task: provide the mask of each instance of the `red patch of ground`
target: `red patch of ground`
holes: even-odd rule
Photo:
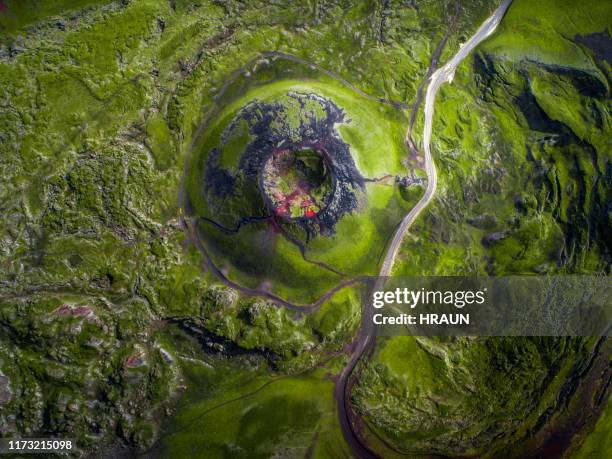
[[[126,368],[133,368],[138,367],[144,364],[144,357],[142,354],[138,353],[130,356],[126,359],[124,364]]]
[[[283,217],[291,217],[291,212],[290,208],[296,201],[302,200],[299,204],[300,208],[304,209],[304,216],[310,218],[316,216],[316,212],[310,207],[314,205],[312,198],[308,195],[308,191],[300,186],[288,195],[279,192],[275,194],[275,198],[280,202],[275,209],[275,215]],[[304,195],[309,196],[305,199]]]
[[[300,177],[293,177],[285,178],[286,174],[291,174],[294,166],[288,157],[292,154],[292,150],[282,149],[274,151],[264,167],[264,187],[268,186],[272,187],[268,190],[271,199],[275,216],[286,218],[312,218],[316,216],[320,210],[313,195],[313,185],[304,178],[300,181]],[[285,192],[274,188],[278,185],[278,181],[286,181],[285,185],[288,185],[290,191]]]
[[[3,0],[0,0],[0,12],[4,13],[5,12],[8,10],[8,6],[5,4]]]
[[[89,315],[93,313],[93,311],[90,307],[86,306],[77,306],[72,312],[73,315],[78,316],[85,316]]]
[[[58,315],[67,316],[65,315],[80,316],[88,316],[93,314],[93,309],[88,306],[78,306],[74,308],[67,304],[63,304],[63,305],[57,308],[54,312]]]
[[[82,318],[88,322],[97,324],[102,326],[102,323],[91,306],[83,305],[74,307],[66,303],[65,303],[52,312],[59,316],[69,316],[73,317]]]
[[[54,312],[55,313],[58,315],[71,315],[72,313],[72,308],[67,304],[63,304],[63,305],[57,308]]]

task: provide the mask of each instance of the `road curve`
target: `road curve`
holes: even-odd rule
[[[437,186],[437,173],[430,146],[431,140],[435,98],[438,91],[442,84],[452,81],[456,69],[475,47],[494,32],[513,0],[503,0],[501,4],[494,12],[480,27],[476,32],[445,65],[432,74],[427,90],[424,110],[425,118],[423,144],[425,168],[428,180],[425,193],[412,210],[405,216],[397,230],[390,245],[382,265],[379,275],[384,276],[390,275],[399,249],[407,231],[422,211],[433,199]],[[407,131],[405,142],[409,142],[409,131]]]
[[[431,152],[431,140],[435,98],[440,87],[446,82],[452,82],[455,71],[459,64],[467,57],[474,48],[493,33],[501,21],[512,0],[503,0],[499,7],[484,22],[475,33],[445,65],[433,73],[430,79],[426,94],[424,110],[425,118],[423,144],[425,168],[428,180],[426,190],[424,194],[415,206],[404,218],[397,229],[388,249],[379,273],[379,278],[372,289],[379,290],[383,288],[384,278],[390,275],[398,252],[405,235],[412,224],[433,198],[437,187],[437,173]],[[377,457],[359,437],[351,420],[350,391],[349,379],[355,367],[363,355],[373,349],[374,337],[371,316],[373,310],[366,301],[362,310],[362,325],[357,338],[349,361],[339,376],[336,384],[335,395],[338,405],[341,430],[357,458],[368,458]],[[410,147],[410,125],[404,140],[407,147]]]

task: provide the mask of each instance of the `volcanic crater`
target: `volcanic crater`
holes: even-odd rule
[[[274,228],[280,225],[294,225],[305,231],[307,240],[318,235],[332,235],[337,222],[342,216],[355,210],[364,192],[365,181],[356,167],[348,145],[341,138],[336,129],[336,125],[347,121],[345,112],[329,100],[314,93],[289,92],[282,100],[272,102],[252,101],[241,108],[221,136],[221,144],[210,152],[205,166],[204,187],[211,215],[225,215],[227,222],[215,222],[222,226],[237,227],[246,222],[268,218]],[[239,156],[234,152],[228,153],[227,145],[242,135],[247,140]],[[249,135],[244,135],[245,125]]]

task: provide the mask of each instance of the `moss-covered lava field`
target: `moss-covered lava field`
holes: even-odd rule
[[[612,62],[612,3],[599,0],[513,0],[495,31],[471,51],[436,95],[430,149],[437,169],[435,194],[426,197],[432,178],[424,150],[426,92],[433,73],[456,55],[502,2],[483,0],[280,1],[238,0],[0,0],[0,439],[46,437],[75,439],[74,457],[247,458],[443,457],[454,458],[608,458],[612,450],[611,343],[607,337],[377,337],[362,354],[363,276],[377,276],[397,228],[412,208],[426,204],[404,237],[390,273],[399,276],[611,275],[612,251],[612,117],[610,113]]]

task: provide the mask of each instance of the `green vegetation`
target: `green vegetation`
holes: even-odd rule
[[[169,457],[203,456],[210,457],[269,457],[275,454],[283,454],[293,457],[311,455],[315,457],[349,457],[349,452],[337,424],[337,415],[333,398],[333,382],[322,368],[301,376],[273,378],[253,375],[238,368],[232,368],[231,382],[228,386],[219,371],[211,372],[208,377],[217,388],[205,399],[186,407],[172,422],[164,439],[163,453]],[[207,377],[197,374],[197,384]]]
[[[600,24],[593,24],[584,18],[603,6],[600,2],[566,5],[563,13],[556,14],[553,5],[543,6],[547,15],[537,15],[537,20],[550,22],[547,38],[533,37],[525,31],[534,20],[530,2],[515,1],[495,36],[484,42],[478,52],[459,67],[452,83],[443,87],[438,96],[434,129],[433,149],[439,169],[439,190],[433,204],[414,227],[412,233],[422,235],[404,245],[405,262],[397,267],[396,273],[460,274],[473,273],[500,275],[508,273],[609,273],[610,246],[604,234],[610,220],[605,203],[609,194],[609,182],[606,173],[610,158],[609,135],[610,118],[603,107],[609,98],[608,82],[601,72],[594,73],[574,63],[569,52],[556,52],[547,60],[536,58],[529,52],[542,50],[540,44],[571,43],[556,31],[564,31],[568,16],[577,22],[569,31],[599,30]],[[573,47],[580,47],[582,54],[603,70],[610,64],[599,59],[574,36]]]
[[[115,447],[173,455],[350,457],[339,428],[332,388],[360,323],[360,291],[355,287],[341,288],[314,312],[299,312],[230,290],[212,273],[185,227],[185,216],[207,215],[201,180],[203,160],[222,142],[220,168],[235,171],[254,136],[245,120],[234,124],[231,137],[220,143],[222,133],[248,103],[282,104],[293,135],[306,115],[322,119],[322,105],[310,99],[301,113],[289,93],[311,94],[334,103],[347,117],[335,126],[364,180],[364,200],[335,223],[333,234],[309,239],[305,258],[293,241],[280,237],[267,246],[256,237],[264,222],[247,225],[246,241],[197,222],[196,228],[213,247],[210,254],[220,270],[240,285],[268,290],[297,303],[310,303],[343,278],[313,260],[348,274],[375,274],[393,228],[423,193],[422,156],[406,152],[404,137],[413,104],[437,46],[448,33],[440,61],[450,58],[497,5],[487,1],[460,2],[456,18],[454,5],[442,0],[411,2],[299,2],[159,0],[0,0],[0,431],[0,437],[60,435],[74,437],[86,455]],[[599,1],[570,2],[515,0],[498,32],[485,42],[438,94],[432,148],[440,176],[436,198],[411,229],[401,251],[396,274],[610,273],[610,64],[599,49],[609,45],[610,5]],[[574,434],[577,457],[599,457],[608,449],[610,410],[597,422],[600,380],[585,370],[609,361],[609,349],[588,339],[460,339],[391,338],[378,340],[373,356],[360,363],[351,400],[369,428],[363,432],[374,449],[450,454],[490,454],[511,445],[516,456],[545,442],[544,433],[585,424],[571,416],[582,410],[594,413],[585,430]],[[245,199],[218,216],[244,215]],[[412,134],[418,148],[423,128],[420,110]],[[289,234],[304,243],[307,232],[293,229]],[[187,193],[194,208],[184,208]]]
[[[609,100],[609,63],[599,59],[594,51],[581,44],[579,35],[604,30],[607,7],[600,2],[542,2],[535,16],[532,2],[514,1],[498,32],[481,46],[478,52],[459,67],[452,83],[442,88],[438,97],[434,127],[433,152],[439,171],[439,188],[432,204],[412,229],[403,248],[395,274],[486,275],[561,273],[610,273],[609,209],[610,181],[609,115],[603,107]],[[495,457],[503,449],[506,455],[521,457],[520,449],[529,439],[531,447],[543,441],[534,426],[553,412],[556,417],[548,421],[549,430],[561,429],[563,437],[579,443],[565,418],[570,410],[559,403],[565,390],[574,390],[572,381],[591,357],[593,343],[588,340],[493,338],[443,341],[397,337],[378,343],[376,354],[363,368],[354,393],[355,402],[377,435],[401,451],[446,453]],[[593,448],[592,457],[604,457],[605,446],[588,442],[584,448]],[[579,409],[596,413],[602,408],[591,398]],[[596,394],[602,383],[601,379],[585,390]]]
[[[508,457],[521,457],[521,448],[526,438],[537,437],[537,424],[550,413],[557,413],[560,418],[570,412],[563,406],[564,398],[560,394],[575,390],[576,377],[591,357],[595,341],[566,338],[461,338],[449,340],[428,338],[396,337],[379,343],[377,353],[362,371],[358,386],[354,393],[355,401],[376,434],[388,440],[399,451],[417,454],[430,453],[463,456],[496,457],[502,449]],[[589,391],[602,390],[606,382],[599,380]],[[592,402],[590,409],[597,410],[596,404]],[[557,422],[550,421],[550,429]]]
[[[48,0],[44,2],[40,2],[13,0],[4,0],[1,5],[0,26],[0,32],[14,35],[24,28],[44,19],[55,16],[59,18],[58,26],[65,23],[62,17],[68,13],[73,13],[86,8],[86,7],[108,3],[103,0]]]
[[[177,367],[164,359],[165,350],[158,341],[160,335],[151,328],[151,314],[144,302],[138,299],[129,300],[120,306],[111,304],[104,298],[46,294],[30,296],[26,299],[3,300],[0,304],[0,321],[6,334],[0,354],[3,375],[10,381],[7,389],[3,387],[5,397],[0,421],[4,434],[18,432],[24,435],[33,436],[41,432],[69,432],[76,435],[79,447],[85,450],[94,446],[100,441],[110,442],[115,440],[114,431],[127,441],[147,447],[152,445],[158,430],[156,419],[169,399],[176,395],[179,382]]]
[[[581,447],[579,448],[574,457],[577,459],[583,459],[595,457],[604,454],[612,448],[612,440],[610,436],[610,432],[612,428],[612,411],[610,408],[610,402],[609,399],[603,414],[599,420],[598,420],[593,432],[588,436]]]

